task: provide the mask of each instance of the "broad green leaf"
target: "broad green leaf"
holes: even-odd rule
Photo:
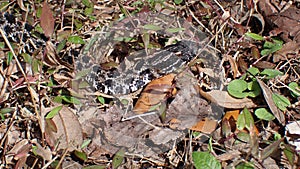
[[[264,38],[262,36],[255,33],[248,32],[244,34],[246,35],[246,36],[251,38],[255,40],[264,40]]]
[[[240,143],[241,141],[244,142],[250,142],[250,137],[249,133],[243,131],[239,131],[237,135],[238,140],[236,140],[236,144]]]
[[[85,44],[84,40],[80,37],[75,35],[76,36],[71,36],[68,38],[68,42],[75,44]]]
[[[105,99],[101,96],[98,96],[97,98],[100,103],[103,104],[105,103]]]
[[[65,39],[61,41],[57,46],[56,51],[59,52],[65,47],[67,41]]]
[[[291,166],[292,165],[294,164],[295,155],[296,155],[294,151],[291,149],[290,145],[284,144],[284,148],[283,151],[288,160]]]
[[[289,85],[289,90],[291,91],[291,95],[296,98],[297,97],[299,97],[300,95],[300,85],[299,87],[298,83],[294,82],[293,82],[289,83],[288,87]]]
[[[283,41],[274,39],[271,39],[274,41],[270,42],[272,41],[267,41],[265,42],[263,47],[266,48],[271,49],[277,46],[279,46],[283,44]]]
[[[52,118],[59,113],[59,112],[62,108],[62,104],[61,106],[56,107],[49,112],[46,116],[45,118],[48,119]]]
[[[252,75],[254,76],[258,74],[260,72],[258,68],[254,67],[250,67],[247,71],[248,72]]]
[[[166,32],[172,33],[176,33],[182,31],[186,30],[184,29],[186,28],[169,28],[165,30],[167,31]]]
[[[92,140],[91,139],[87,139],[86,141],[85,139],[81,146],[81,150],[82,149],[86,147],[90,144]]]
[[[285,97],[281,95],[274,93],[272,94],[272,98],[275,104],[279,109],[283,111],[287,110],[287,107],[291,105],[290,101]]]
[[[250,97],[254,97],[253,98],[258,96],[259,94],[260,96],[261,90],[261,89],[257,81],[255,80],[254,80],[248,83],[248,90],[251,90],[248,92],[248,96]]]
[[[243,92],[248,88],[248,85],[246,81],[237,79],[232,81],[231,81],[228,86],[228,90],[227,88],[229,94],[234,97],[239,98],[244,98],[248,96],[247,92]]]
[[[177,5],[181,4],[183,1],[184,0],[174,0],[174,3]]]
[[[281,49],[282,47],[283,42],[279,40],[275,40],[273,39],[274,42],[265,41],[267,42],[265,42],[263,47],[265,48],[261,51],[261,55],[268,55],[273,53]]]
[[[243,130],[245,128],[249,130],[251,130],[253,128],[254,124],[254,120],[251,113],[249,112],[247,108],[244,108],[243,110],[238,117],[237,122],[237,127],[239,130]]]
[[[208,152],[194,152],[192,153],[192,157],[194,164],[195,168],[198,169],[221,169],[221,165],[219,161],[212,155]]]
[[[160,26],[151,24],[147,24],[143,26],[145,28],[143,29],[151,30],[155,31],[162,30],[162,28]]]
[[[259,108],[255,110],[255,115],[260,119],[268,121],[274,120],[276,118],[265,108]]]
[[[112,165],[114,169],[115,169],[121,165],[124,159],[125,153],[124,149],[120,149],[114,156],[112,161]]]
[[[86,153],[76,150],[75,149],[74,154],[75,156],[84,161],[86,161],[88,159]]]
[[[274,69],[265,69],[259,74],[262,75],[266,75],[267,77],[265,78],[269,79],[274,78],[274,77],[283,75],[283,73],[278,70]]]

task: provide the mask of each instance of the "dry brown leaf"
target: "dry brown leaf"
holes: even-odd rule
[[[245,107],[250,108],[257,107],[257,106],[252,100],[247,98],[239,99],[234,98],[231,96],[225,91],[213,90],[208,92],[204,92],[203,90],[199,88],[199,91],[201,95],[202,96],[208,100],[222,107],[227,108],[237,109],[241,109]]]
[[[46,125],[45,138],[49,145],[53,146],[57,144],[58,142],[58,149],[67,149],[67,147],[69,151],[72,151],[82,145],[83,139],[83,135],[81,125],[78,120],[76,115],[72,112],[70,108],[64,107],[63,107],[57,115],[52,118],[52,119],[55,124],[57,128],[57,132],[52,131],[49,126]]]
[[[265,99],[269,107],[269,108],[279,122],[283,125],[285,125],[285,117],[283,113],[283,112],[280,111],[275,104],[272,98],[272,92],[268,86],[263,82],[259,79],[257,77],[257,82],[258,82],[260,86]]]
[[[190,130],[192,130],[208,134],[210,134],[214,131],[215,131],[217,124],[217,120],[207,119],[209,118],[205,118],[203,119],[195,124],[195,125],[190,128]]]
[[[169,74],[167,75],[162,77],[155,80],[154,80],[146,86],[136,104],[133,110],[135,113],[140,114],[144,113],[150,110],[153,106],[157,105],[164,100],[165,100],[168,95],[172,95],[172,92],[174,88],[173,86],[173,82],[175,75],[176,74]]]
[[[41,26],[44,31],[45,36],[49,37],[53,34],[54,28],[54,21],[56,20],[54,20],[52,12],[48,4],[47,5],[47,1],[44,1],[42,10],[41,15],[41,19],[40,17],[41,22]]]
[[[280,143],[285,139],[283,138],[280,139],[274,142],[268,146],[263,149],[260,154],[260,160],[263,160],[269,157],[273,153],[281,147],[279,147]]]
[[[271,69],[275,68],[276,64],[266,61],[259,61],[254,64],[252,65],[258,68],[265,69]]]
[[[32,144],[33,142],[37,148],[35,151],[35,153],[44,159],[44,160],[49,161],[52,159],[52,153],[50,149],[48,148],[50,147],[46,147],[44,148],[38,143],[37,139],[33,139],[35,140],[32,140]]]
[[[240,156],[241,154],[241,152],[237,150],[232,150],[230,151],[229,151],[218,156],[217,159],[221,161],[233,160],[234,159]]]

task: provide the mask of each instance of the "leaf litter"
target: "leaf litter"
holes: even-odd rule
[[[221,167],[276,168],[297,168],[299,164],[299,116],[299,98],[297,94],[299,83],[299,9],[296,1],[247,1],[244,5],[239,1],[226,1],[219,3],[215,0],[203,2],[194,1],[180,2],[159,2],[150,1],[146,3],[130,2],[117,3],[113,1],[97,2],[85,1],[81,3],[62,4],[61,11],[54,10],[57,6],[56,2],[33,3],[28,12],[27,2],[3,2],[1,12],[11,12],[14,5],[14,13],[21,22],[37,26],[33,31],[38,39],[41,31],[49,40],[46,48],[35,49],[35,53],[28,55],[21,52],[16,54],[23,57],[13,57],[13,51],[21,51],[21,45],[12,42],[12,46],[7,45],[1,32],[1,65],[0,104],[1,120],[0,131],[2,162],[7,168],[16,167],[52,167],[72,165],[79,168],[96,166],[100,168],[118,167],[123,168],[136,168],[162,166],[167,168],[199,166],[204,165]],[[221,91],[200,86],[193,73],[182,74],[165,81],[154,82],[148,91],[162,89],[161,95],[141,94],[139,103],[148,99],[145,105],[134,108],[140,113],[127,112],[125,122],[120,112],[124,112],[124,104],[115,103],[111,98],[99,93],[89,93],[89,105],[82,105],[82,93],[76,93],[77,81],[72,79],[74,75],[72,64],[74,58],[65,57],[70,49],[79,49],[94,31],[122,16],[122,11],[129,15],[136,12],[153,10],[169,14],[175,13],[175,8],[177,13],[211,35],[214,46],[221,54],[223,79],[222,84],[225,88]],[[255,67],[262,71],[268,69],[284,73],[274,79],[257,80],[262,91],[258,96],[239,99],[229,95],[226,88],[233,79],[242,79],[248,83],[252,80],[242,78],[250,67]],[[205,154],[206,161],[200,161],[196,154]],[[87,146],[81,148],[86,138],[91,140]],[[204,118],[211,128],[203,127]],[[99,104],[96,95],[104,98]],[[158,113],[142,112],[155,109]],[[84,114],[79,114],[77,109],[84,109]],[[62,110],[55,110],[57,106],[62,106]],[[212,74],[202,68],[203,73]],[[52,111],[52,115],[46,118],[47,114]],[[247,117],[243,113],[247,107]],[[235,112],[234,115],[226,115],[230,112]],[[150,43],[145,38],[143,43]],[[191,66],[192,71],[198,68]],[[58,51],[57,43],[61,44]],[[26,66],[20,66],[18,62]],[[267,116],[262,112],[268,112]]]

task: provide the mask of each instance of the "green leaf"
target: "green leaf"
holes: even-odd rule
[[[0,42],[0,49],[4,49],[5,45],[5,43],[4,42]]]
[[[75,149],[74,154],[75,156],[84,161],[88,160],[87,159],[87,157],[86,153],[76,150]]]
[[[87,7],[91,7],[93,4],[88,0],[82,0],[83,5]]]
[[[221,169],[221,165],[219,161],[212,155],[208,152],[194,152],[192,153],[192,157],[194,164],[195,168],[198,169]]]
[[[237,79],[232,81],[231,81],[228,86],[228,90],[227,88],[229,94],[234,97],[239,98],[244,98],[248,96],[248,93],[247,92],[243,92],[248,88],[248,85],[246,81]]]
[[[276,118],[265,108],[259,108],[255,110],[255,114],[258,118],[263,120],[270,121],[274,120]]]
[[[273,42],[266,41],[264,44],[263,48],[264,47],[265,48],[261,51],[261,55],[268,55],[273,53],[281,49],[282,47],[283,42],[279,40],[273,39]]]
[[[7,114],[15,110],[12,108],[3,108],[1,109],[0,110],[0,116],[2,120],[5,120],[5,114]]]
[[[255,33],[248,32],[244,34],[246,35],[246,36],[251,38],[255,40],[264,40],[264,38],[262,36]]]
[[[98,100],[101,104],[105,104],[105,100],[102,96],[98,96],[97,98]]]
[[[57,53],[61,51],[65,46],[67,41],[65,40],[63,40],[58,44],[56,49]]]
[[[151,30],[155,31],[162,30],[162,28],[160,26],[151,24],[147,24],[142,27],[145,29]]]
[[[245,128],[249,130],[251,130],[253,128],[254,124],[254,120],[251,113],[249,112],[247,108],[244,108],[243,110],[238,117],[237,122],[237,127],[239,130],[243,130]]]
[[[91,139],[87,139],[86,141],[85,139],[81,146],[81,150],[82,149],[86,147],[90,144],[92,140]]]
[[[265,69],[259,74],[262,75],[266,75],[267,77],[265,78],[269,79],[274,78],[274,77],[283,75],[283,73],[278,70],[274,69]]]
[[[236,143],[244,142],[248,142],[246,143],[250,142],[250,137],[249,133],[243,131],[239,131],[237,134],[237,138]]]
[[[0,110],[1,115],[2,114],[6,114],[11,112],[15,110],[12,108],[3,108],[1,109]]]
[[[90,16],[93,12],[94,11],[94,7],[88,7],[90,8],[85,8],[84,13],[86,16]]]
[[[125,153],[124,149],[120,149],[114,156],[112,162],[113,169],[115,169],[121,165],[124,159]]]
[[[62,95],[63,96],[56,96],[54,99],[54,101],[58,103],[62,103],[62,101],[64,101],[68,103],[79,105],[81,104],[79,100],[76,98],[75,97]]]
[[[292,165],[294,164],[295,156],[296,155],[294,151],[291,149],[290,145],[284,144],[284,148],[283,151],[288,160],[291,166]]]
[[[274,140],[276,140],[276,141],[282,138],[282,137],[278,132],[274,132]]]
[[[90,165],[92,166],[83,167],[83,169],[106,169],[107,167],[108,166],[100,165]]]
[[[81,21],[77,19],[75,19],[74,22],[74,24],[76,28],[76,30],[80,30],[78,29],[82,28],[83,24],[82,21]]]
[[[258,80],[254,80],[248,83],[248,90],[251,90],[248,92],[248,96],[250,97],[254,97],[253,98],[258,96],[259,94],[260,96],[261,90],[261,89],[257,81]]]
[[[13,54],[10,50],[8,53],[6,62],[8,66],[10,64],[13,58]]]
[[[169,28],[165,30],[167,31],[165,32],[172,33],[176,33],[182,31],[186,30],[184,29],[186,28]]]
[[[68,37],[68,42],[75,44],[85,44],[84,40],[80,37],[75,35],[76,36],[72,36]]]
[[[39,67],[40,69],[41,63],[39,60],[35,59],[33,59],[32,62],[32,69],[34,73],[36,73],[40,72],[39,69],[40,71]]]
[[[252,75],[254,76],[258,74],[260,72],[258,68],[254,67],[250,67],[247,71],[248,72]]]
[[[174,0],[174,3],[177,5],[181,4],[183,1],[184,0]]]
[[[22,53],[21,56],[23,57],[25,62],[31,64],[32,63],[32,59],[30,55],[27,53]]]
[[[290,101],[285,97],[281,95],[274,93],[272,94],[272,98],[275,104],[279,109],[283,111],[287,110],[287,107],[291,105]]]
[[[289,90],[291,91],[291,95],[296,98],[300,96],[300,85],[299,87],[298,83],[294,82],[293,82],[289,83],[288,87],[289,85]]]
[[[234,168],[239,169],[254,169],[254,165],[251,163],[249,162],[245,163],[247,162],[242,162],[240,163]]]
[[[59,112],[62,108],[62,104],[61,106],[56,107],[49,112],[46,116],[45,118],[48,119],[52,118],[59,113]]]

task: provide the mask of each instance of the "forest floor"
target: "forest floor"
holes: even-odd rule
[[[44,2],[34,0],[30,1],[1,1],[0,32],[0,117],[0,168],[81,168],[90,169],[113,168],[270,168],[299,168],[300,138],[300,17],[300,3],[295,0],[289,1],[265,0],[229,1],[203,0],[205,1],[179,0],[170,1],[158,0],[117,1],[109,0],[56,1]],[[85,76],[89,73],[78,69],[77,61],[83,52],[83,47],[89,47],[90,42],[96,40],[118,41],[107,53],[118,56],[106,62],[99,63],[106,72],[116,68],[121,71],[121,61],[130,64],[128,57],[137,55],[137,50],[146,51],[153,49],[165,50],[170,44],[180,41],[176,33],[189,31],[193,36],[206,37],[198,42],[202,52],[206,49],[212,53],[211,57],[196,56],[182,73],[164,75],[149,83],[146,87],[130,95],[113,95],[93,90],[85,81]],[[134,25],[139,22],[143,25],[132,30],[142,29],[142,33],[116,40],[107,38],[112,34],[120,32],[113,31],[119,23],[125,29],[127,23]],[[169,34],[161,34],[161,25],[170,25]],[[144,19],[151,15],[155,15],[153,23]],[[173,27],[172,19],[183,27]],[[96,48],[102,48],[111,43],[104,43]],[[100,33],[106,33],[98,39]]]

